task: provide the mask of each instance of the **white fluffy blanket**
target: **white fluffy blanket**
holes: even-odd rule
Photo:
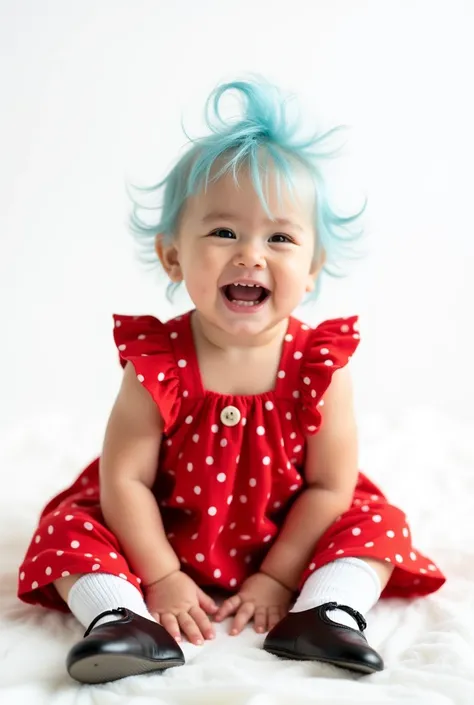
[[[280,660],[260,650],[263,639],[249,628],[239,637],[229,637],[220,625],[217,639],[201,647],[185,646],[186,666],[169,670],[162,675],[140,676],[98,686],[82,686],[69,679],[63,664],[67,650],[81,636],[82,628],[72,617],[21,604],[16,598],[16,571],[41,507],[52,494],[67,484],[100,447],[101,426],[84,415],[73,418],[52,417],[25,421],[20,428],[10,428],[0,433],[0,466],[2,470],[2,490],[0,502],[0,703],[7,705],[82,705],[136,703],[142,705],[279,705],[296,704],[353,705],[357,703],[383,705],[472,705],[474,701],[474,436],[472,428],[427,410],[407,411],[402,418],[364,418],[360,423],[362,453],[361,466],[407,513],[419,549],[428,552],[448,576],[448,582],[437,594],[411,601],[383,600],[369,613],[367,635],[370,644],[382,653],[386,666],[384,672],[363,677],[328,665]]]

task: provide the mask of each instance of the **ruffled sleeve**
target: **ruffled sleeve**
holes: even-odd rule
[[[300,388],[299,421],[305,434],[311,435],[317,432],[321,424],[321,414],[324,404],[323,396],[330,384],[334,372],[346,365],[359,344],[360,340],[357,315],[352,317],[327,320],[314,329],[309,331],[306,349],[300,369]]]
[[[114,339],[120,355],[120,362],[123,368],[129,362],[133,365],[138,379],[147,390],[159,408],[164,424],[164,433],[168,433],[178,417],[180,404],[179,381],[177,366],[170,342],[170,335],[166,325],[153,316],[138,316],[114,315]]]

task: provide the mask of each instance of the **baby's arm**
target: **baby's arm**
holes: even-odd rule
[[[292,589],[296,589],[303,573],[314,551],[316,543],[337,517],[350,507],[358,476],[358,454],[357,431],[354,415],[350,374],[347,367],[334,373],[330,386],[324,397],[324,411],[322,427],[316,435],[308,437],[305,467],[306,488],[294,503],[278,537],[262,564],[260,570]]]
[[[158,505],[151,491],[156,476],[162,433],[162,421],[156,404],[137,379],[133,366],[129,363],[125,368],[122,385],[108,422],[100,464],[100,495],[102,511],[107,525],[117,537],[132,568],[142,579],[145,586],[156,581],[180,569],[180,563],[166,537]]]

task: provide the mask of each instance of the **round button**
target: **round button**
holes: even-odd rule
[[[220,417],[221,421],[225,426],[232,427],[238,424],[241,419],[241,415],[240,411],[236,407],[229,405],[222,410]]]

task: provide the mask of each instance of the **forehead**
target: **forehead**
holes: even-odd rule
[[[215,214],[234,214],[251,219],[268,219],[294,221],[304,229],[314,224],[315,193],[314,187],[308,175],[301,172],[294,175],[291,188],[274,172],[261,175],[263,199],[258,193],[248,168],[241,168],[236,179],[231,171],[209,183],[207,187],[188,199],[186,214],[203,222],[207,221]]]

